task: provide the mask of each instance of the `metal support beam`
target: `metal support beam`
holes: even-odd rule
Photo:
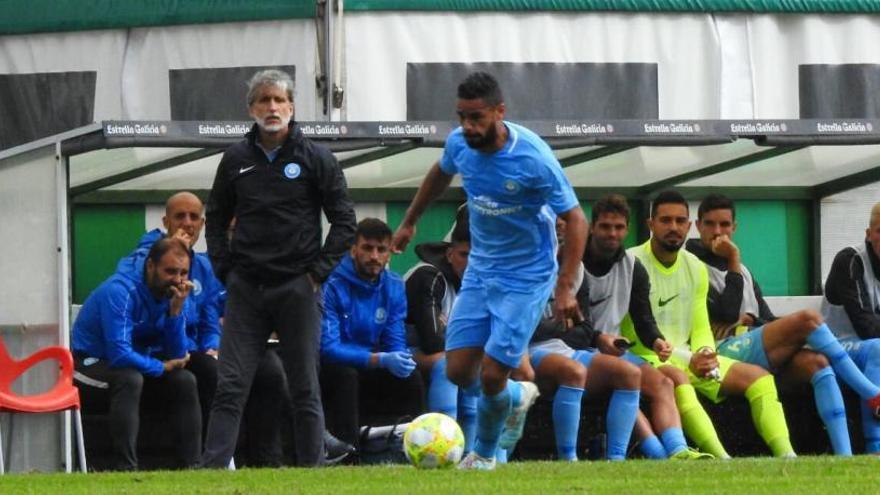
[[[811,261],[809,286],[811,295],[819,295],[823,294],[823,287],[824,283],[822,279],[821,258],[822,239],[821,238],[821,202],[818,198],[811,201],[811,222],[809,235],[811,242],[811,251],[809,255]]]
[[[171,189],[140,189],[136,190],[103,190],[88,192],[72,198],[73,205],[145,205],[149,204],[160,205],[164,205],[168,198],[178,191]],[[201,199],[203,203],[206,203],[211,191],[207,189],[200,189],[196,190],[190,189],[187,191],[191,192]]]
[[[633,199],[633,208],[639,212],[638,219],[635,226],[636,230],[636,237],[638,245],[642,244],[650,238],[650,232],[646,221],[651,215],[651,202],[645,198]]]
[[[152,163],[120,173],[99,179],[77,186],[70,188],[70,196],[74,197],[89,192],[96,191],[103,188],[157,172],[223,152],[225,150],[219,149],[201,149],[171,158]]]
[[[689,200],[701,200],[710,193],[722,194],[734,200],[809,200],[813,198],[810,188],[806,186],[734,186],[728,187],[706,186],[682,186],[675,189]]]
[[[315,83],[316,87],[316,92],[322,100],[322,109],[326,120],[331,121],[331,93],[330,89],[331,83],[331,71],[330,48],[331,26],[332,7],[328,7],[327,0],[316,0],[315,20],[316,36],[316,49],[318,56],[318,64]]]
[[[399,201],[408,202],[412,200],[418,188],[393,188],[379,189],[357,188],[350,188],[348,191],[350,197],[354,202]],[[437,200],[438,201],[461,203],[467,199],[463,189],[459,188],[447,188]]]
[[[712,192],[724,194],[735,200],[808,200],[812,198],[809,188],[805,187],[694,187],[683,187],[676,189],[687,199],[701,199]],[[176,190],[101,190],[80,195],[73,199],[76,205],[88,204],[163,204]],[[350,195],[356,201],[410,201],[418,189],[414,187],[395,187],[393,188],[349,188]],[[636,194],[638,189],[634,187],[574,187],[575,194],[582,201],[592,201],[606,194],[613,193],[621,194],[634,204],[641,200]],[[464,193],[460,188],[452,187],[447,190],[454,200],[464,200]],[[190,190],[205,202],[211,192],[206,189]]]
[[[421,145],[421,139],[408,139],[406,138],[394,139],[356,138],[351,139],[324,141],[321,144],[333,152],[343,152],[354,151],[378,147],[384,147],[388,146],[393,147],[400,146],[414,141],[414,144]]]
[[[876,167],[819,184],[812,187],[812,193],[813,197],[820,199],[828,196],[846,191],[875,182],[880,181],[880,164]]]
[[[605,146],[591,150],[564,158],[559,160],[562,167],[564,168],[580,164],[622,152],[634,148],[634,146]]]
[[[659,191],[689,181],[713,175],[785,154],[804,148],[806,145],[799,145],[766,149],[761,151],[706,167],[677,175],[644,185],[639,188],[639,195],[646,197],[650,196]]]
[[[338,161],[342,170],[373,161],[378,160],[399,154],[419,147],[418,141],[409,141],[402,144],[388,146],[384,148]]]

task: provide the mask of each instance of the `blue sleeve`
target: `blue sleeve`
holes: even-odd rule
[[[385,309],[388,316],[385,327],[380,338],[380,348],[384,352],[389,352],[402,351],[406,350],[406,333],[404,323],[407,312],[407,304],[404,285],[399,279],[395,279],[390,288],[389,307]]]
[[[148,252],[151,248],[153,244],[164,237],[164,235],[161,230],[157,229],[152,230],[147,232],[143,235],[139,241],[136,251],[141,251]]]
[[[223,288],[218,279],[210,271],[211,275],[207,280],[203,280],[203,290],[207,292],[205,299],[199,310],[198,333],[198,340],[197,344],[198,351],[204,352],[211,349],[218,350],[220,341],[221,329],[220,325],[221,307],[221,295]]]
[[[460,145],[462,139],[461,135],[462,131],[460,127],[454,130],[447,138],[443,153],[439,162],[440,169],[446,174],[451,175],[458,173],[458,167],[454,160],[456,151]]]
[[[187,305],[186,324],[187,348],[190,352],[197,351],[198,349],[199,325],[200,318],[199,317],[199,308],[192,307],[196,305]]]
[[[340,329],[342,308],[337,289],[332,283],[326,283],[323,291],[324,299],[324,313],[322,321],[321,348],[321,359],[330,364],[336,364],[364,368],[368,367],[371,354],[369,350],[342,342]]]
[[[144,234],[141,238],[136,248],[126,256],[120,259],[117,264],[117,273],[139,277],[141,273],[136,273],[145,261],[152,245],[163,237],[162,232],[158,229],[154,229]]]
[[[168,358],[173,359],[178,359],[184,357],[188,351],[188,339],[186,333],[186,317],[187,311],[182,310],[180,314],[174,317],[168,316],[164,317],[163,340],[163,347]],[[190,304],[188,300],[183,304]]]
[[[538,182],[537,186],[542,192],[546,202],[556,214],[564,213],[579,205],[577,198],[570,183],[564,174],[561,166],[553,154],[547,149],[535,158],[539,162],[536,164],[538,172],[537,177]]]
[[[134,306],[137,302],[123,285],[115,284],[107,290],[106,301],[100,305],[101,321],[103,331],[104,345],[107,353],[105,357],[109,362],[111,367],[122,368],[133,368],[145,375],[154,377],[161,376],[164,370],[162,362],[157,359],[137,353],[132,346],[133,316]]]

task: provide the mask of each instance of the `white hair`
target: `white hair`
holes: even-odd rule
[[[294,83],[290,75],[285,72],[274,69],[269,69],[260,71],[254,74],[248,82],[247,102],[248,108],[252,105],[258,97],[260,89],[265,86],[276,86],[285,90],[290,101],[293,102]]]

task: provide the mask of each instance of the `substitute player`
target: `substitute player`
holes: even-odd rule
[[[626,252],[623,242],[628,233],[630,210],[624,197],[612,194],[601,198],[593,204],[589,241],[583,257],[585,280],[576,297],[587,321],[597,330],[614,337],[619,337],[622,323],[626,319],[642,342],[649,343],[661,362],[668,360],[672,349],[659,330],[651,309],[649,276],[644,266],[632,253]],[[675,399],[674,383],[669,378],[641,358],[616,346],[598,345],[601,352],[617,355],[641,369],[641,391],[650,406],[649,420],[639,414],[635,431],[642,453],[648,458],[711,459],[713,455],[688,449]],[[574,332],[563,334],[562,338],[574,345],[569,336],[575,336]],[[692,416],[705,413],[700,406],[698,411],[688,413]]]
[[[728,197],[714,193],[703,200],[698,209],[697,228],[701,238],[687,241],[686,248],[707,264],[710,284],[708,310],[721,355],[760,366],[792,383],[811,383],[817,408],[829,435],[834,453],[838,455],[852,455],[843,399],[835,374],[871,405],[880,405],[880,388],[865,377],[841,346],[818,312],[811,310],[803,310],[777,318],[766,303],[756,280],[742,262],[739,247],[731,240],[737,228],[735,204]],[[811,350],[803,349],[808,343]]]
[[[575,319],[578,307],[571,290],[586,237],[587,223],[573,191],[548,145],[528,129],[504,120],[505,106],[498,82],[488,73],[478,72],[470,74],[459,86],[456,109],[461,125],[448,136],[442,158],[428,172],[394,237],[391,247],[400,253],[415,234],[415,226],[428,204],[447,188],[455,174],[460,174],[468,200],[472,244],[468,265],[446,332],[447,375],[455,384],[473,391],[480,389],[475,447],[460,464],[461,469],[492,470],[495,466],[495,454],[503,428],[507,428],[503,445],[513,445],[522,433],[526,412],[539,393],[533,383],[509,381],[510,371],[518,366],[551,292],[555,291],[555,314],[561,322]],[[557,214],[568,223],[563,267],[558,271],[554,222]]]
[[[864,242],[852,247],[845,248],[836,254],[825,284],[825,296],[822,307],[823,316],[848,354],[856,364],[873,383],[880,383],[880,282],[880,202],[872,207]],[[880,453],[880,417],[876,404],[864,403],[862,407],[862,422],[866,443],[866,452],[875,454]]]
[[[675,349],[668,363],[662,363],[654,352],[639,341],[633,349],[636,354],[655,365],[676,384],[675,394],[685,430],[701,449],[720,458],[729,457],[719,440],[713,426],[697,400],[693,390],[718,403],[727,395],[744,395],[749,403],[756,428],[775,456],[794,457],[786,423],[773,378],[762,368],[717,355],[707,312],[708,274],[705,265],[694,255],[681,249],[690,226],[688,203],[680,194],[674,191],[664,191],[654,199],[648,224],[651,234],[651,240],[630,250],[647,269],[651,283],[650,298],[652,312],[664,337]],[[632,325],[624,321],[621,333],[634,342],[638,337]],[[687,357],[681,355],[689,349],[693,353]]]
[[[577,462],[576,450],[583,396],[610,393],[605,423],[607,434],[606,459],[611,460],[624,460],[639,409],[639,393],[641,373],[635,365],[599,351],[614,346],[615,337],[593,329],[590,319],[589,306],[579,306],[585,321],[569,329],[564,328],[564,324],[552,318],[552,300],[530,342],[529,353],[540,390],[554,394],[552,414],[558,459]],[[588,284],[583,266],[579,265],[573,291],[577,294],[584,290]],[[564,246],[565,222],[558,218],[556,224],[558,241]]]

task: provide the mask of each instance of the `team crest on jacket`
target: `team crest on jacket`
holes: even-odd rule
[[[376,309],[375,316],[375,321],[378,323],[382,323],[385,321],[386,317],[386,312],[384,308],[381,307]]]
[[[202,285],[198,279],[191,279],[193,286],[192,292],[194,296],[197,296],[201,294],[202,290]]]
[[[515,193],[520,189],[520,185],[515,181],[511,179],[509,179],[504,182],[504,186],[505,190],[509,193]]]
[[[289,179],[294,179],[298,177],[301,173],[301,168],[299,164],[291,162],[287,164],[284,168],[284,175]]]

